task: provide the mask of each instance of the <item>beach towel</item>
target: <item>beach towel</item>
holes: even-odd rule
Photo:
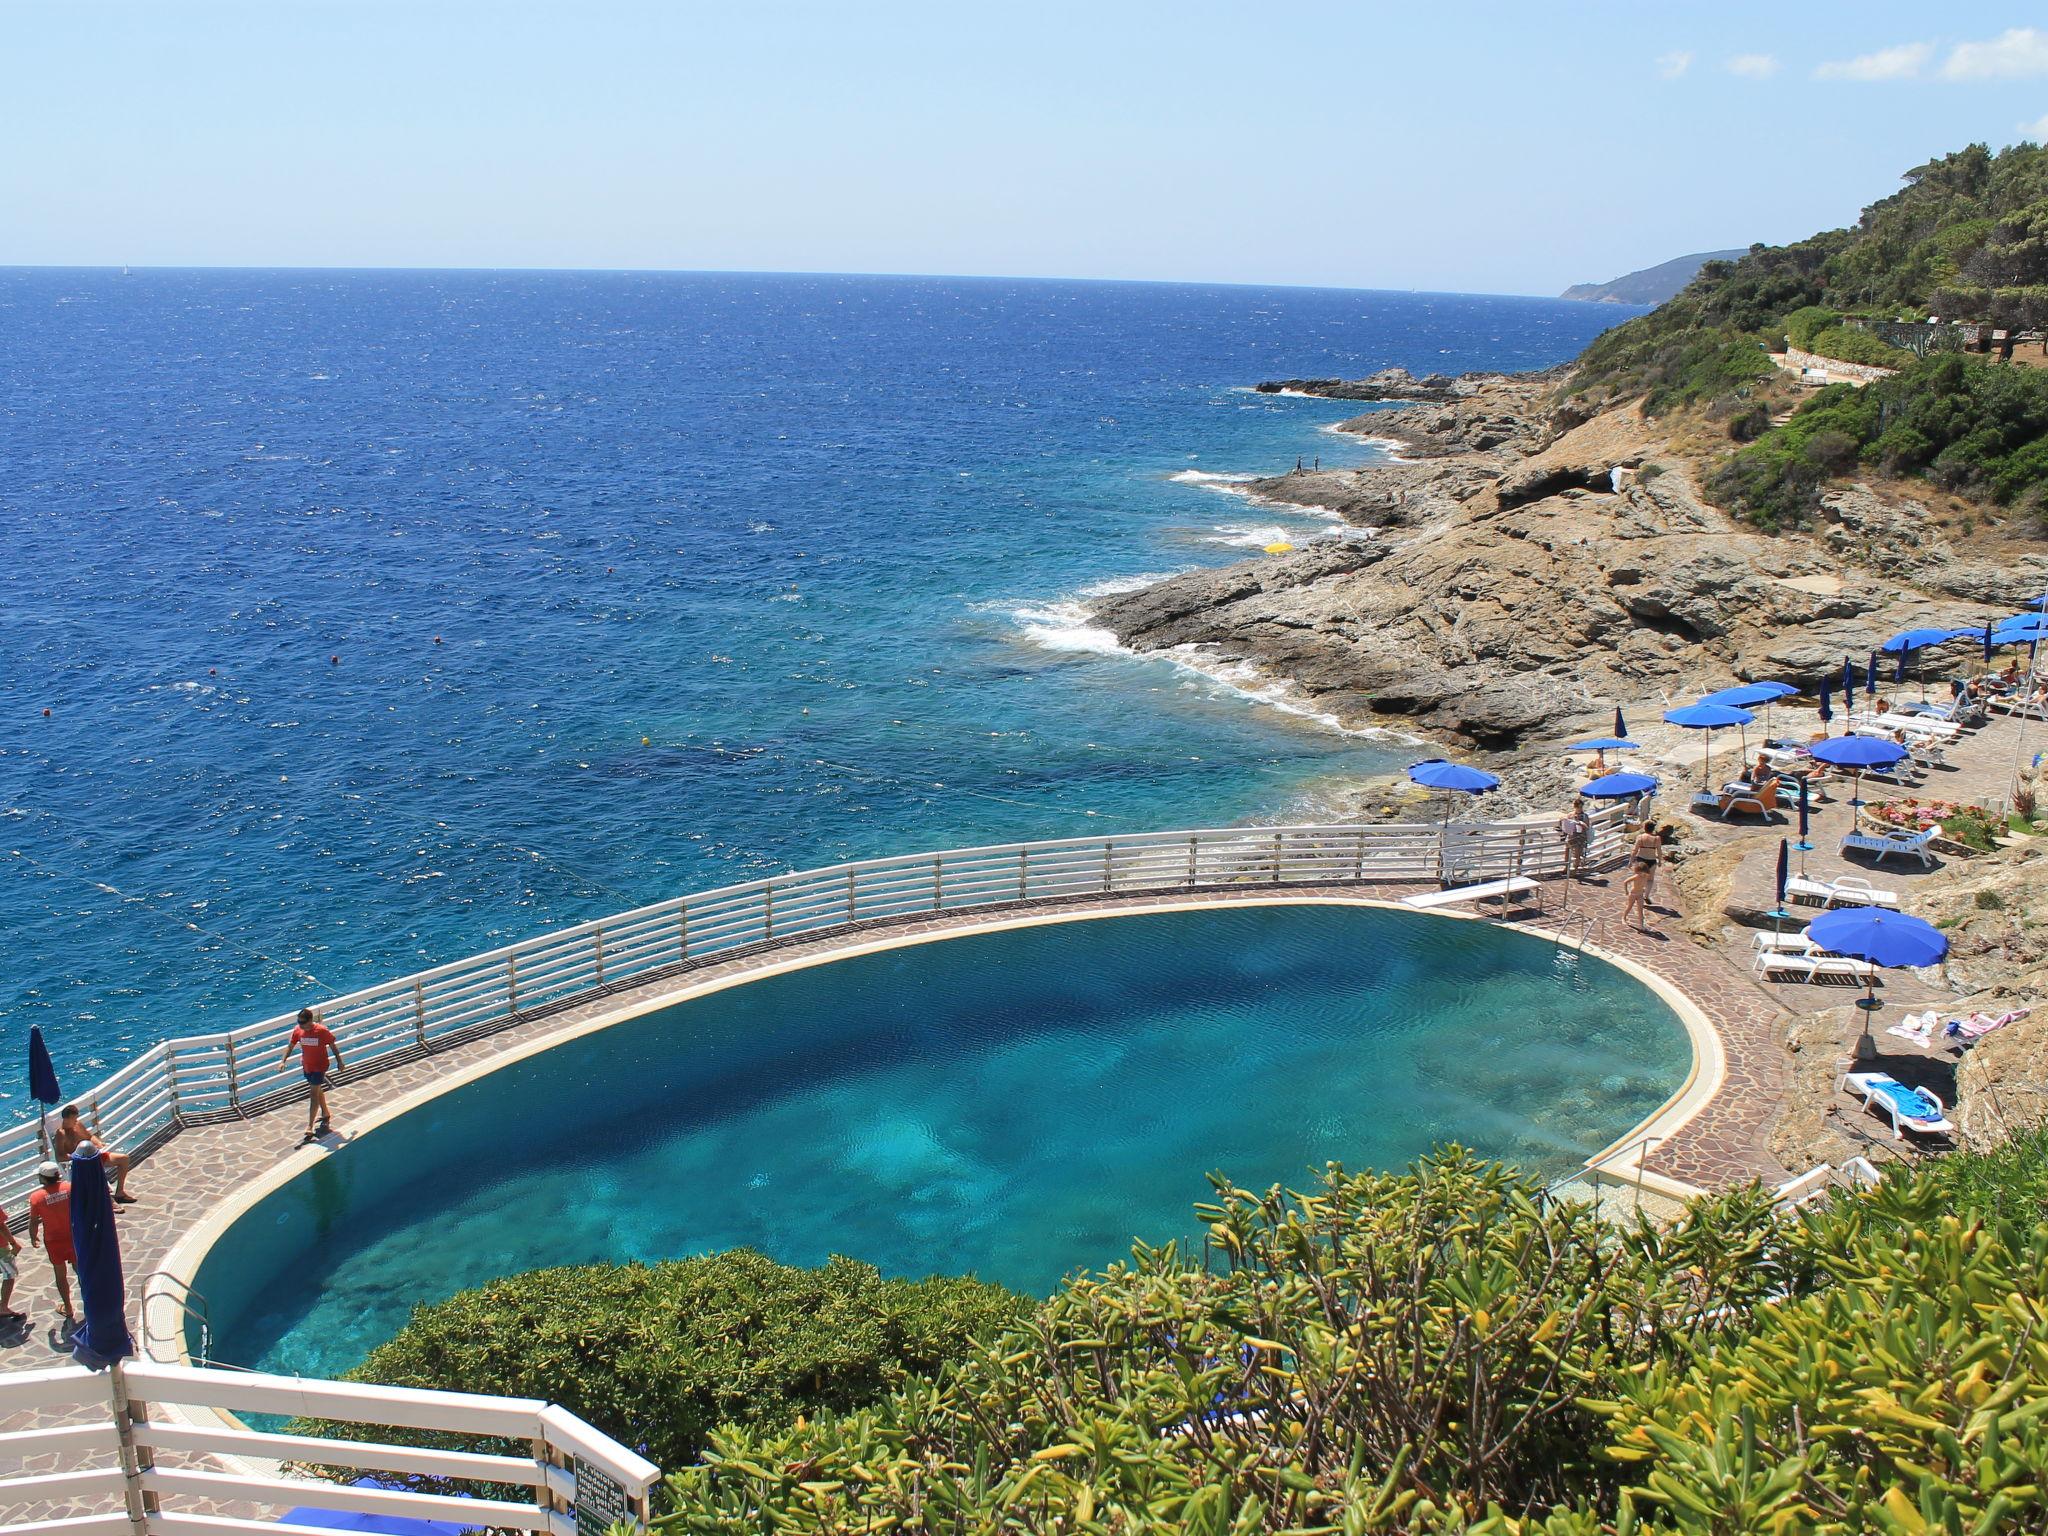
[[[1894,1107],[1903,1119],[1921,1121],[1940,1121],[1943,1117],[1940,1106],[1916,1090],[1896,1082],[1889,1081],[1871,1084],[1871,1092]]]
[[[1939,1021],[1939,1013],[1935,1010],[1929,1010],[1923,1013],[1906,1015],[1900,1024],[1888,1027],[1887,1033],[1907,1040],[1921,1047],[1928,1046],[1934,1028]]]

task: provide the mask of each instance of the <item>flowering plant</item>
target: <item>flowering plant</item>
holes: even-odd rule
[[[1940,824],[1959,814],[1966,814],[1982,820],[1985,814],[1981,807],[1951,800],[1907,798],[1880,803],[1869,808],[1872,819],[1891,825],[1917,830]]]

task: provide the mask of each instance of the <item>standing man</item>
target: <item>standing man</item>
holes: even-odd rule
[[[65,1319],[68,1324],[76,1324],[67,1266],[75,1263],[69,1207],[70,1186],[62,1180],[62,1170],[56,1162],[45,1161],[37,1170],[42,1187],[30,1195],[29,1239],[31,1246],[42,1246],[50,1259]]]
[[[325,1027],[316,1011],[308,1007],[301,1009],[280,1064],[288,1065],[293,1048],[300,1050],[302,1073],[309,1087],[308,1121],[304,1141],[311,1141],[332,1130],[326,1091],[330,1052],[334,1070],[346,1067],[336,1037]]]
[[[87,1126],[76,1103],[63,1106],[59,1123],[52,1137],[54,1150],[59,1161],[67,1161],[79,1146],[89,1141],[99,1148],[105,1166],[114,1172],[115,1181],[112,1199],[120,1203],[135,1203],[135,1197],[126,1192],[125,1182],[129,1167],[129,1159],[126,1155],[112,1151],[95,1126]]]

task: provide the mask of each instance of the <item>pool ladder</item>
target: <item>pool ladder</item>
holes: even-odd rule
[[[210,1316],[206,1298],[181,1277],[164,1268],[145,1275],[142,1313],[145,1353],[152,1359],[160,1359],[155,1346],[162,1344],[175,1346],[185,1342],[188,1328],[196,1328],[199,1343],[194,1357],[199,1365],[212,1365]],[[166,1302],[171,1310],[169,1326],[160,1331],[156,1324],[158,1313],[153,1304]]]

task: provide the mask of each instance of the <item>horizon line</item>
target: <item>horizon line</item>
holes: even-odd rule
[[[492,266],[376,264],[372,265],[181,263],[90,263],[0,262],[0,273],[278,273],[641,276],[780,278],[858,278],[892,280],[1089,284],[1202,288],[1288,289],[1301,291],[1438,297],[1523,299],[1531,301],[1610,305],[1618,309],[1645,309],[1653,307],[1608,301],[1570,300],[1558,295],[1489,290],[1357,286],[1346,284],[1213,279],[1147,278],[999,273],[958,273],[776,268],[751,269],[636,266]]]

